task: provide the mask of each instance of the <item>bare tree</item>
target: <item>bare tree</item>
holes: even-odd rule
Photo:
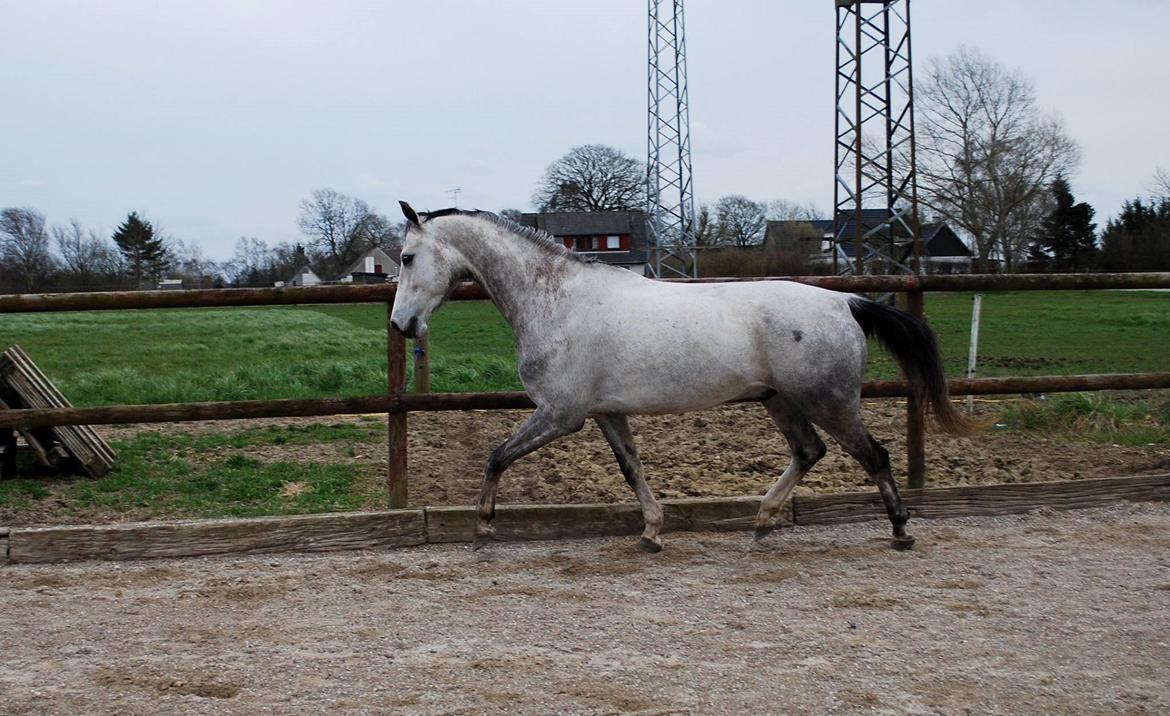
[[[1059,119],[1038,109],[1032,82],[1018,71],[1008,69],[973,48],[961,47],[952,54],[931,64],[916,92],[917,118],[917,166],[921,200],[938,215],[967,233],[974,244],[980,269],[986,271],[991,256],[1000,254],[1008,271],[1024,258],[1021,251],[1045,214],[1040,199],[1057,174],[1070,172],[1080,159],[1076,143],[1067,136]]]
[[[274,246],[272,250],[273,258],[273,270],[276,280],[287,281],[299,270],[309,263],[309,259],[303,245],[299,243],[281,242]]]
[[[374,246],[388,247],[400,240],[395,227],[384,217],[377,214],[363,201],[327,188],[314,191],[309,199],[301,202],[298,226],[308,241],[311,248],[321,257],[324,269],[335,275],[342,271],[363,253]]]
[[[1159,198],[1170,198],[1170,172],[1158,166],[1155,172],[1153,189],[1155,194]]]
[[[811,202],[803,204],[782,199],[766,202],[766,218],[770,221],[799,221],[806,222],[825,218],[824,212]]]
[[[55,261],[50,249],[49,235],[46,230],[45,217],[34,208],[6,208],[0,214],[0,267],[6,275],[9,283],[25,293],[43,288],[55,269]]]
[[[542,211],[616,211],[644,208],[646,178],[644,165],[615,148],[595,144],[576,146],[548,167],[532,198],[533,203]]]
[[[712,216],[712,208],[710,204],[702,203],[699,207],[697,214],[695,226],[695,245],[704,247],[719,246],[722,239],[717,222]]]
[[[167,241],[167,250],[171,260],[169,273],[174,277],[182,279],[185,288],[209,288],[223,285],[222,267],[216,262],[205,255],[200,245],[193,241],[186,242],[179,238],[169,237]]]
[[[719,199],[715,206],[716,218],[721,244],[732,245],[740,247],[759,244],[763,241],[766,224],[766,205],[760,202],[755,202],[742,195],[728,195]]]
[[[50,229],[59,258],[64,281],[74,290],[86,291],[112,287],[124,270],[120,253],[110,240],[93,230],[86,231],[76,219],[72,219],[68,226],[55,225]]]

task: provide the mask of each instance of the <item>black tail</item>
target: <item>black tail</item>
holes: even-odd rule
[[[948,396],[948,390],[935,334],[926,322],[902,310],[858,296],[849,298],[850,312],[868,337],[876,337],[883,347],[894,356],[911,385],[916,397],[922,405],[928,405],[940,427],[947,433],[961,435],[976,432],[975,424],[954,407]]]

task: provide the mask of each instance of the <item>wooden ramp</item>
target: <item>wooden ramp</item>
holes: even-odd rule
[[[81,425],[19,430],[25,440],[36,452],[39,460],[47,466],[57,466],[67,457],[73,457],[90,476],[101,477],[112,468],[116,455],[106,442],[89,426]],[[0,354],[0,409],[43,408],[73,407],[70,403],[19,346],[14,346]],[[10,449],[5,461],[11,459]]]

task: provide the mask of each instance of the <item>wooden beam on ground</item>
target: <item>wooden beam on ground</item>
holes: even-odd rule
[[[364,513],[347,513],[215,520],[33,528],[11,528],[8,537],[8,558],[11,563],[51,562],[85,560],[117,560],[279,552],[317,552],[411,546],[426,543],[426,522],[422,509]]]
[[[630,503],[595,503],[590,504],[536,505],[499,505],[493,523],[496,528],[496,539],[502,541],[523,541],[629,535],[642,533],[643,527],[641,505]],[[744,530],[752,528],[760,502],[760,497],[672,499],[660,501],[664,516],[663,532]],[[472,542],[477,510],[473,507],[426,507],[428,539],[432,543]],[[788,503],[780,514],[782,524],[791,525],[791,507]]]
[[[344,513],[243,519],[32,528],[0,528],[0,556],[7,538],[7,560],[13,563],[137,559],[265,552],[325,551],[395,547],[470,540],[474,525],[474,510],[469,507],[436,507],[371,513]],[[940,488],[909,491],[903,496],[915,519],[1020,513],[1044,507],[1061,510],[1106,506],[1121,501],[1170,501],[1170,474],[1148,476],[1041,483]],[[642,528],[641,508],[636,503],[571,505],[501,505],[496,512],[497,539],[502,541],[597,537],[638,534]],[[759,497],[662,500],[666,531],[695,530],[747,530],[753,527]],[[877,490],[863,492],[795,497],[784,509],[783,520],[800,525],[821,525],[886,519]]]
[[[1010,514],[1030,511],[1043,507],[1060,510],[1105,506],[1121,501],[1139,502],[1144,501],[1170,500],[1170,473],[1150,476],[1063,481],[935,488],[903,491],[902,498],[913,519]],[[794,520],[797,525],[823,525],[888,519],[879,492],[865,492],[798,496],[794,498]]]

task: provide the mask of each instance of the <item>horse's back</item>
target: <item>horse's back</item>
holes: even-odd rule
[[[569,375],[546,376],[543,381],[587,398],[589,412],[656,413],[677,412],[716,405],[733,399],[774,390],[794,397],[825,390],[825,385],[838,381],[859,382],[865,359],[865,340],[849,311],[845,296],[805,285],[782,281],[711,284],[667,283],[607,270],[599,279],[585,284],[568,296],[569,305],[564,317],[560,366],[544,366],[551,370],[565,370]]]

